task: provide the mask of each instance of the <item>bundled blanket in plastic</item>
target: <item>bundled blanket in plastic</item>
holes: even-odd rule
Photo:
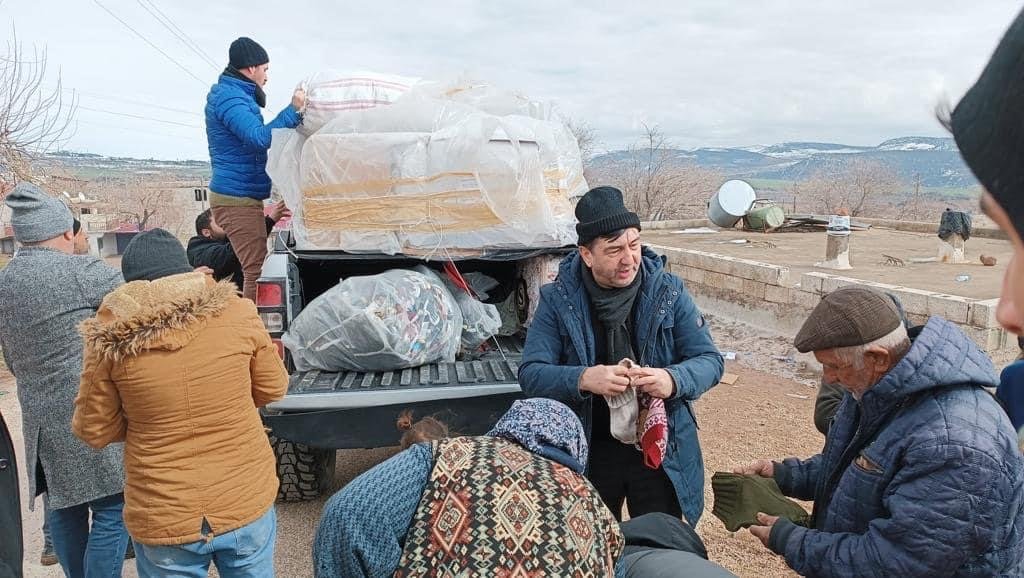
[[[433,276],[443,283],[452,295],[458,305],[462,315],[461,340],[460,354],[471,356],[489,339],[498,333],[502,325],[502,321],[496,306],[482,302],[457,285],[445,276],[421,265],[417,266],[414,270],[423,274]]]
[[[389,371],[438,362],[453,362],[458,352],[463,326],[460,308],[449,291],[436,276],[408,270],[394,269],[378,275],[353,277],[344,280],[309,303],[295,319],[282,339],[299,371],[319,370],[330,371]]]
[[[471,250],[561,246],[575,243],[573,201],[586,191],[579,148],[569,128],[542,105],[489,86],[384,80],[373,84],[372,98],[365,98],[367,75],[349,85],[363,91],[345,97],[346,79],[320,75],[306,83],[312,110],[300,128],[275,131],[267,169],[294,214],[293,229],[297,249],[422,255],[442,252],[446,249]]]

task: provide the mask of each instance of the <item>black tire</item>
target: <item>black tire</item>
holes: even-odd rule
[[[336,458],[336,450],[314,448],[270,435],[270,441],[275,453],[277,474],[280,482],[276,500],[284,502],[295,502],[313,500],[330,490],[334,481]]]

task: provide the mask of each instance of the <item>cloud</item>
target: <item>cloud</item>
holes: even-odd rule
[[[853,3],[771,0],[749,3],[691,0],[687,2],[579,2],[536,0],[502,3],[474,1],[347,3],[308,0],[257,8],[251,2],[178,0],[151,0],[221,65],[231,40],[243,34],[259,40],[271,54],[268,119],[287,103],[293,86],[303,78],[321,69],[371,70],[438,79],[473,77],[555,103],[564,114],[589,122],[608,149],[624,146],[637,136],[640,123],[656,124],[680,146],[736,146],[792,140],[821,140],[872,145],[893,136],[942,134],[931,112],[943,97],[955,101],[971,84],[1019,7],[1017,1],[910,0],[898,3],[873,0]],[[82,90],[82,106],[197,125],[185,127],[91,111],[78,111],[82,123],[70,145],[78,149],[110,154],[175,158],[206,158],[202,117],[110,100],[113,95],[201,114],[208,89],[220,71],[190,51],[134,0],[99,0],[203,80],[199,83],[129,32],[94,2],[39,1],[0,4],[0,13],[15,24],[22,42],[48,46],[51,70],[60,69],[64,84]]]

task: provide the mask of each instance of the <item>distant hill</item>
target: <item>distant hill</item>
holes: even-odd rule
[[[886,164],[908,182],[913,182],[919,176],[924,187],[951,188],[973,187],[978,183],[962,159],[952,138],[918,137],[902,137],[886,141],[874,147],[854,146],[832,143],[808,142],[790,142],[771,145],[730,148],[702,148],[691,150],[674,149],[670,151],[670,158],[719,171],[730,177],[792,181],[802,180],[817,172],[858,159],[866,159]],[[596,157],[591,161],[599,168],[609,168],[629,160],[630,151],[613,151]]]
[[[191,160],[183,160],[179,161],[151,159],[139,159],[124,157],[109,157],[97,154],[60,151],[45,155],[40,164],[57,164],[77,178],[85,179],[108,178],[124,178],[134,176],[161,176],[171,179],[209,179],[211,173],[209,163],[205,161]]]
[[[977,182],[961,158],[953,138],[917,137],[902,137],[885,141],[874,147],[817,142],[789,142],[770,145],[722,148],[675,149],[669,150],[670,159],[681,164],[692,164],[716,170],[729,177],[786,181],[802,180],[819,171],[841,165],[853,159],[868,159],[888,165],[910,184],[920,175],[922,186],[934,188],[964,188],[976,186]],[[157,175],[175,179],[210,179],[210,164],[205,161],[191,160],[175,161],[104,156],[95,154],[60,151],[47,155],[43,162],[57,162],[78,178],[86,179]],[[630,151],[620,150],[601,154],[591,160],[597,169],[612,168],[629,160]]]

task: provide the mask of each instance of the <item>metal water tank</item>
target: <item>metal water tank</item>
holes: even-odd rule
[[[709,201],[707,213],[708,218],[716,225],[723,228],[732,228],[743,217],[747,214],[756,199],[756,193],[750,184],[741,180],[729,180],[722,185]]]

